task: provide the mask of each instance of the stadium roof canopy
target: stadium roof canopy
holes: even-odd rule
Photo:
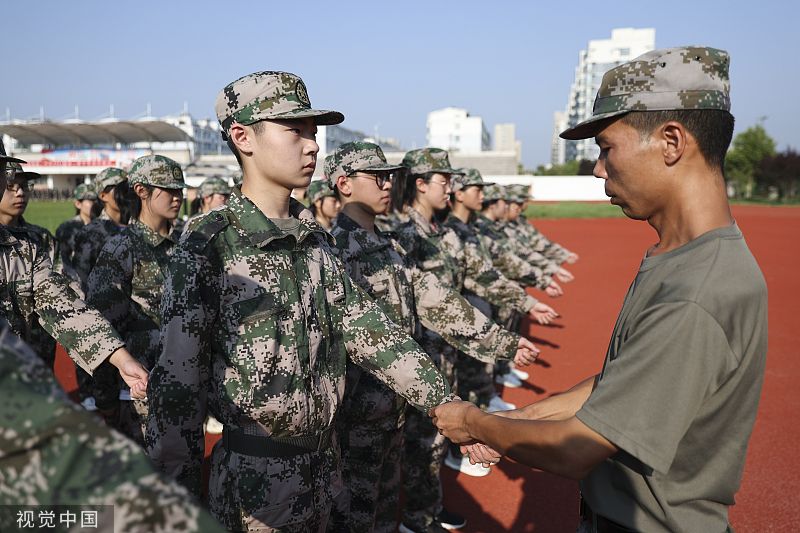
[[[142,142],[163,142],[192,140],[188,134],[176,126],[164,121],[155,119],[133,120],[128,121],[124,120],[107,119],[96,122],[88,122],[73,120],[61,122],[40,121],[32,122],[20,121],[0,122],[0,133],[12,137],[23,145],[40,144],[54,146],[84,146],[112,144],[130,144]]]

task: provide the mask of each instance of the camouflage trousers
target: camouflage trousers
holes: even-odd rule
[[[107,424],[126,436],[144,448],[144,436],[147,424],[148,405],[145,400],[121,400],[117,411],[111,420],[107,420]]]
[[[442,489],[440,477],[441,466],[447,452],[447,439],[439,433],[428,415],[408,406],[404,431],[403,485],[405,500],[402,517],[402,523],[413,530],[425,530],[442,510]],[[433,344],[423,342],[423,347],[436,363],[453,388],[455,386],[455,350],[442,342]]]
[[[333,439],[332,446],[322,451],[288,457],[255,457],[226,450],[220,440],[212,450],[209,486],[209,512],[229,531],[253,531],[273,533],[323,533],[326,529],[333,501],[343,488],[339,468],[339,449],[337,440]]]
[[[403,445],[403,429],[402,418],[394,418],[360,424],[349,423],[346,428],[342,427],[338,436],[341,447],[344,488],[335,500],[328,531],[332,533],[346,532],[357,533],[367,532],[394,533],[397,529],[399,498],[402,477],[401,468]]]

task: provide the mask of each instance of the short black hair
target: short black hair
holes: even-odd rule
[[[642,138],[646,138],[658,127],[668,121],[675,121],[681,123],[696,140],[700,151],[709,166],[713,168],[723,169],[725,156],[732,140],[734,125],[734,116],[729,112],[724,110],[692,109],[690,110],[639,111],[630,112],[622,116],[621,122],[636,129]]]
[[[242,161],[241,156],[238,150],[235,145],[230,138],[226,131],[225,137],[226,143],[229,148],[234,155],[241,169],[242,167]],[[254,134],[258,135],[262,133],[264,126],[263,121],[259,121],[249,125],[252,127]]]

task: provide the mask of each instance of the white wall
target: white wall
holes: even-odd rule
[[[590,176],[549,176],[515,175],[498,176],[494,175],[483,175],[484,181],[503,185],[514,184],[525,184],[531,186],[532,199],[536,201],[609,201],[604,191],[604,180]]]

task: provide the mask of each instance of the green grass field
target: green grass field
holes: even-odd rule
[[[543,202],[529,205],[525,212],[526,216],[533,219],[544,218],[599,218],[620,217],[624,216],[620,208],[605,202]]]
[[[26,209],[24,216],[28,222],[44,227],[54,233],[60,224],[75,215],[75,209],[72,201],[41,201],[31,200]]]

